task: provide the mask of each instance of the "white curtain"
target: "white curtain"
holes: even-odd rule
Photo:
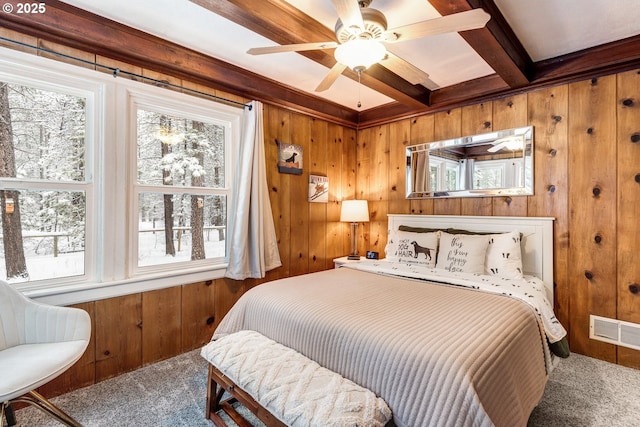
[[[474,176],[474,169],[475,159],[464,159],[460,161],[460,171],[461,185],[460,189],[466,190],[470,190],[474,188],[473,178]]]
[[[233,200],[229,221],[229,264],[224,276],[238,280],[264,277],[266,272],[282,265],[280,260],[268,191],[266,176],[262,103],[252,100],[250,108],[244,108],[242,131],[240,145],[236,151],[237,167],[234,181]]]

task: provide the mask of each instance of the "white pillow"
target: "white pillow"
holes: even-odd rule
[[[489,235],[480,235],[450,234],[445,232],[441,232],[436,268],[443,269],[452,272],[459,272],[484,274],[485,270],[484,266],[487,248],[489,239]]]
[[[390,234],[388,238],[389,239],[385,250],[387,259],[393,261],[405,262],[423,265],[431,268],[435,267],[439,233],[437,232],[420,233],[397,231]]]
[[[486,253],[485,268],[485,274],[510,279],[518,279],[523,277],[523,269],[521,255],[521,243],[520,232],[513,231],[508,233],[494,234],[490,235],[489,242]]]

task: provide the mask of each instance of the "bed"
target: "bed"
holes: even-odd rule
[[[225,317],[214,333],[212,340],[242,330],[253,330],[296,351],[382,397],[393,411],[393,424],[399,427],[441,426],[526,426],[530,414],[542,396],[547,379],[557,361],[548,344],[564,341],[566,333],[553,314],[553,245],[552,218],[479,217],[390,215],[386,259],[343,263],[341,268],[273,281],[253,288],[242,296]]]

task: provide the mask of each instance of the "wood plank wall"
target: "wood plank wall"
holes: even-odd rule
[[[552,216],[556,218],[554,225],[555,308],[558,318],[569,332],[572,351],[640,369],[640,351],[621,347],[589,339],[589,314],[640,323],[640,223],[638,216],[640,205],[640,70],[533,91],[519,95],[359,130],[357,158],[357,197],[369,199],[372,212],[372,221],[364,226],[360,242],[367,250],[383,251],[386,243],[386,213],[476,215]],[[515,197],[430,199],[408,201],[404,199],[404,150],[408,145],[527,125],[535,126],[535,195]]]

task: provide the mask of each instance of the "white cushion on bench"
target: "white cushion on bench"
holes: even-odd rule
[[[296,427],[307,427],[350,426],[383,427],[391,418],[391,411],[385,401],[378,397],[371,391],[323,367],[292,349],[282,345],[254,331],[239,331],[211,342],[202,348],[201,355],[274,415],[289,426]]]

